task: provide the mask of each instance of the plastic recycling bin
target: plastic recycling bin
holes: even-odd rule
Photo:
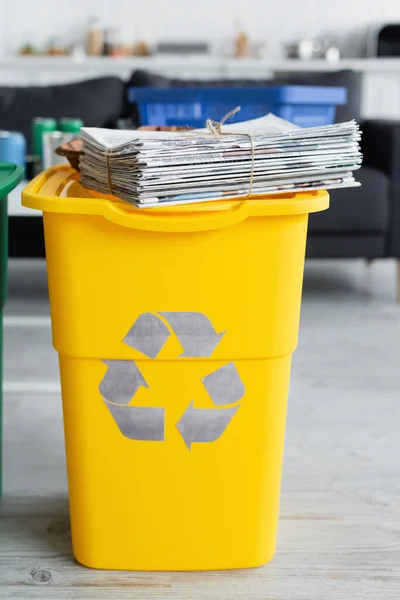
[[[271,112],[277,116],[303,127],[312,127],[333,124],[337,106],[347,103],[347,91],[344,87],[302,86],[281,86],[235,87],[175,87],[167,88],[145,87],[132,87],[128,89],[128,102],[137,104],[141,125],[185,125],[201,129],[208,118],[218,121],[232,109],[232,98],[241,106],[240,121],[262,117]]]
[[[7,295],[7,272],[8,250],[8,206],[7,195],[13,190],[23,177],[24,173],[23,167],[8,163],[0,163],[0,308],[1,312],[0,325],[0,497],[2,488],[2,476],[1,472],[2,462],[2,384],[3,332],[2,313]]]
[[[50,168],[28,184],[21,197],[25,206],[43,211],[53,339],[60,363],[73,546],[76,559],[87,566],[112,569],[165,570],[225,569],[254,567],[270,560],[275,552],[287,401],[291,358],[297,343],[308,214],[328,208],[329,196],[325,191],[167,207],[144,210],[82,188],[77,174],[67,166]]]

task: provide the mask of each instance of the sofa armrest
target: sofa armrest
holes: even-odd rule
[[[400,121],[392,120],[367,120],[362,123],[361,128],[363,133],[362,142],[362,148],[364,156],[364,165],[370,167],[380,170],[388,175],[390,184],[390,193],[389,222],[388,226],[389,236],[387,242],[387,256],[400,258]]]

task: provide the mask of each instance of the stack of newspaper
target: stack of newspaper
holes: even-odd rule
[[[352,173],[361,166],[362,158],[359,143],[361,135],[356,121],[326,126],[302,129],[272,115],[260,119],[224,126],[220,135],[207,130],[197,130],[185,132],[128,131],[87,128],[82,128],[83,152],[80,162],[81,182],[84,187],[106,194],[111,194],[138,207],[147,207],[208,201],[224,198],[253,196],[310,190],[359,186]]]

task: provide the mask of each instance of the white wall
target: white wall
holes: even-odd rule
[[[92,15],[98,15],[105,25],[123,25],[123,38],[144,38],[150,41],[165,40],[209,40],[218,47],[232,38],[239,23],[248,32],[252,39],[267,43],[268,56],[275,57],[280,54],[281,43],[295,38],[332,32],[338,35],[347,56],[357,56],[361,54],[366,30],[372,24],[382,22],[400,22],[400,0],[83,0],[0,0],[0,56],[13,55],[23,42],[28,39],[39,45],[47,43],[53,36],[65,40],[82,35],[88,18]]]

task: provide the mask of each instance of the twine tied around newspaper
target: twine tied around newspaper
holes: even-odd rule
[[[252,194],[253,181],[254,177],[255,157],[255,153],[253,137],[250,133],[241,132],[231,133],[222,131],[222,127],[227,120],[241,110],[240,106],[237,107],[225,114],[225,115],[219,122],[211,119],[206,119],[206,126],[210,134],[218,137],[225,136],[244,136],[249,139],[251,150],[251,168],[249,176],[249,187],[246,198],[250,197]],[[109,190],[111,195],[114,195],[111,178],[110,157],[112,153],[106,151],[105,158],[106,156],[107,177]]]
[[[241,106],[237,106],[237,107],[227,113],[219,122],[211,119],[207,119],[206,126],[210,133],[218,137],[221,136],[228,135],[244,136],[248,138],[250,143],[251,151],[251,168],[249,178],[249,188],[246,196],[244,197],[248,198],[252,195],[253,181],[254,177],[255,157],[255,153],[253,137],[250,133],[241,132],[241,133],[236,132],[236,133],[223,132],[222,127],[227,120],[241,110]]]

